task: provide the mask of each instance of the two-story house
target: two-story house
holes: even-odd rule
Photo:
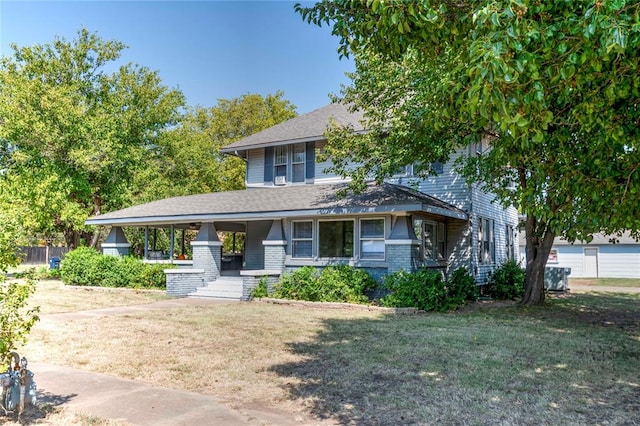
[[[117,255],[126,253],[129,246],[120,227],[127,226],[143,227],[147,230],[160,227],[173,230],[187,227],[200,229],[193,243],[193,261],[184,263],[191,267],[167,270],[167,292],[181,296],[192,294],[246,298],[262,276],[274,281],[284,272],[306,265],[321,267],[332,264],[345,263],[364,269],[377,278],[399,270],[414,270],[420,267],[437,268],[445,274],[458,267],[466,267],[482,284],[488,271],[509,258],[517,259],[517,212],[514,208],[505,209],[489,195],[470,185],[454,170],[453,163],[459,155],[478,155],[475,148],[464,148],[438,169],[438,175],[415,181],[408,166],[404,175],[395,176],[381,185],[369,184],[363,193],[338,196],[349,183],[328,171],[330,161],[315,161],[327,141],[324,134],[330,122],[351,126],[357,132],[365,131],[361,123],[362,116],[351,112],[342,104],[332,104],[274,126],[225,147],[222,152],[242,158],[246,163],[246,190],[203,194],[165,199],[90,218],[86,224],[113,226],[103,246],[103,252]],[[244,233],[244,247],[240,261],[229,267],[217,233],[224,231]]]

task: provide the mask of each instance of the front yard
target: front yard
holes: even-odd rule
[[[175,388],[216,395],[238,410],[258,404],[287,412],[301,419],[316,418],[318,424],[635,424],[640,407],[640,295],[579,295],[551,297],[546,306],[532,309],[486,303],[468,307],[456,313],[401,315],[346,309],[330,310],[249,302],[184,308],[54,324],[44,319],[34,328],[27,346],[20,351],[31,360],[71,366]],[[92,296],[86,289],[67,290],[67,310],[74,296],[77,310]],[[39,292],[58,284],[52,281],[41,283]],[[48,313],[46,298],[39,299]]]

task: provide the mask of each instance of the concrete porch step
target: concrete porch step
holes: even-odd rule
[[[220,277],[214,281],[209,282],[206,286],[197,288],[195,292],[189,293],[188,297],[209,298],[232,300],[241,300],[242,296],[242,287],[243,281],[241,277]]]

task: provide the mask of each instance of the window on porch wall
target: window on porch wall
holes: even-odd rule
[[[319,235],[319,257],[324,258],[350,258],[354,256],[354,220],[347,220],[345,221],[319,221],[318,225]]]
[[[313,254],[313,221],[297,221],[293,222],[292,239],[292,257],[297,258],[311,258]]]
[[[428,221],[418,221],[414,226],[416,234],[420,236],[422,241],[421,248],[423,258],[428,261],[433,261],[444,260],[447,258],[446,249],[446,223],[442,222]]]
[[[380,260],[385,258],[384,225],[384,219],[362,219],[360,222],[360,257],[363,259],[376,259]]]

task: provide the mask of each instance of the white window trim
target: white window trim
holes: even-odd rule
[[[293,184],[304,184],[306,179],[306,143],[299,143],[297,144],[293,144],[289,146],[290,158],[291,167],[290,168],[290,179],[287,179]],[[294,174],[293,170],[295,165],[302,165],[303,172],[302,175],[302,180],[294,182],[293,175]],[[295,149],[296,145],[302,147],[302,161],[294,161],[295,153]]]
[[[296,220],[291,222],[291,257],[294,259],[313,259],[314,257],[315,226],[313,218],[306,220]],[[310,257],[301,257],[295,256],[294,249],[294,241],[311,241],[312,250]],[[309,223],[310,222],[312,227],[311,238],[295,238],[294,235],[295,234],[294,229],[296,223]]]
[[[478,220],[478,246],[479,254],[478,252],[479,263],[488,265],[495,264],[495,223],[494,219],[483,217],[479,217]]]
[[[423,260],[427,262],[439,262],[447,260],[447,256],[446,252],[447,246],[447,223],[441,221],[426,219],[422,219],[420,240],[421,242],[421,252]],[[432,251],[436,254],[427,258],[426,248],[425,227],[426,224],[433,226],[435,235],[432,235]],[[443,235],[441,235],[441,226],[444,230]]]
[[[306,180],[306,143],[297,143],[293,144],[276,146],[274,150],[273,160],[274,159],[273,169],[274,183],[277,176],[276,169],[280,166],[285,166],[285,175],[284,175],[287,185],[294,184],[305,184]],[[293,182],[293,169],[294,165],[302,165],[303,173],[303,178],[301,181]],[[294,147],[299,145],[302,149],[302,161],[298,161],[294,162]],[[278,157],[277,150],[281,148],[284,149],[284,162],[277,162]]]
[[[316,253],[318,259],[342,259],[347,260],[356,259],[357,255],[356,251],[358,248],[357,240],[358,238],[358,229],[356,229],[356,222],[355,218],[334,218],[330,219],[317,219],[316,222],[317,231],[315,235],[317,236],[315,245],[317,249]],[[350,257],[329,257],[320,255],[320,223],[327,222],[347,222],[350,221],[353,223],[353,228],[354,238],[352,250],[353,250],[353,255]]]
[[[358,244],[359,258],[364,260],[385,261],[386,259],[386,249],[384,249],[385,245],[386,233],[386,222],[384,217],[370,217],[365,218],[360,218],[358,222],[359,227],[358,232]],[[373,220],[383,220],[383,233],[381,237],[362,237],[362,221],[371,221]],[[373,258],[365,257],[362,250],[362,241],[381,241],[383,244],[383,254],[382,258],[377,257]]]

